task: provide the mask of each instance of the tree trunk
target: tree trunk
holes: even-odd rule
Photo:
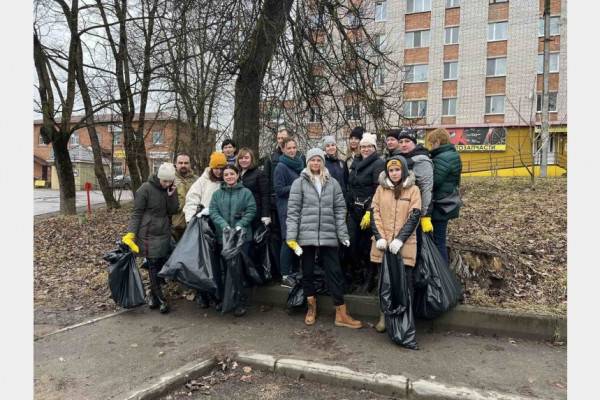
[[[52,144],[54,155],[55,165],[60,187],[60,212],[64,215],[72,215],[76,214],[76,192],[73,168],[68,149],[68,145],[70,134],[67,132],[56,132]]]
[[[260,96],[264,77],[267,67],[273,56],[278,41],[285,29],[286,20],[289,15],[294,0],[265,0],[255,28],[248,40],[240,66],[239,74],[235,86],[235,98],[234,127],[233,136],[239,147],[248,147],[258,154],[260,128],[259,123],[260,107]]]

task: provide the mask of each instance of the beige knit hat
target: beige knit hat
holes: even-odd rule
[[[366,132],[362,134],[364,135],[360,141],[360,146],[366,146],[371,145],[375,147],[376,150],[377,148],[377,138],[375,134],[371,134],[371,133]]]
[[[161,164],[159,168],[157,173],[157,177],[162,180],[169,181],[174,181],[175,179],[175,175],[176,171],[175,168],[172,163],[168,162],[166,162]]]

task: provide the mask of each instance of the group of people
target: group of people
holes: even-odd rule
[[[133,251],[146,258],[150,277],[149,306],[166,313],[169,307],[162,293],[158,273],[172,249],[172,239],[179,240],[192,218],[207,216],[214,227],[218,243],[216,251],[220,254],[223,232],[228,229],[242,230],[246,241],[242,250],[252,258],[257,256],[252,245],[253,232],[262,224],[269,227],[271,244],[278,256],[275,265],[283,286],[293,287],[297,273],[301,270],[301,283],[307,300],[306,325],[314,325],[317,315],[315,280],[315,269],[318,264],[324,271],[326,284],[336,309],[334,325],[360,329],[363,325],[348,314],[343,294],[353,291],[365,293],[374,290],[380,264],[386,250],[402,258],[412,293],[412,272],[418,261],[422,234],[431,232],[443,258],[448,261],[446,238],[448,220],[458,217],[459,206],[448,208],[448,199],[457,195],[462,167],[460,158],[445,129],[436,129],[427,135],[428,149],[418,143],[415,133],[407,128],[386,131],[385,149],[379,154],[376,136],[357,126],[348,137],[348,155],[341,159],[334,136],[324,136],[321,147],[311,148],[305,156],[298,151],[298,142],[283,128],[276,133],[277,146],[272,154],[260,162],[251,149],[238,147],[230,138],[222,143],[222,152],[212,152],[208,165],[200,177],[194,175],[188,154],[180,153],[174,164],[164,163],[135,194],[134,209],[128,231],[123,240]],[[218,296],[200,292],[196,298],[200,306],[206,308],[212,303],[219,309]],[[233,311],[236,316],[244,315],[247,309],[241,304]],[[385,332],[383,313],[375,329]]]

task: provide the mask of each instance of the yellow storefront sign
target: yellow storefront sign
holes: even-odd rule
[[[506,151],[506,144],[479,144],[459,145],[455,145],[457,151]]]
[[[114,153],[114,158],[125,158],[125,151],[123,150],[115,150]]]

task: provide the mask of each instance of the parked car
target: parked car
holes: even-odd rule
[[[130,190],[131,188],[131,177],[127,175],[117,175],[113,177],[112,188],[115,189],[121,189]]]

